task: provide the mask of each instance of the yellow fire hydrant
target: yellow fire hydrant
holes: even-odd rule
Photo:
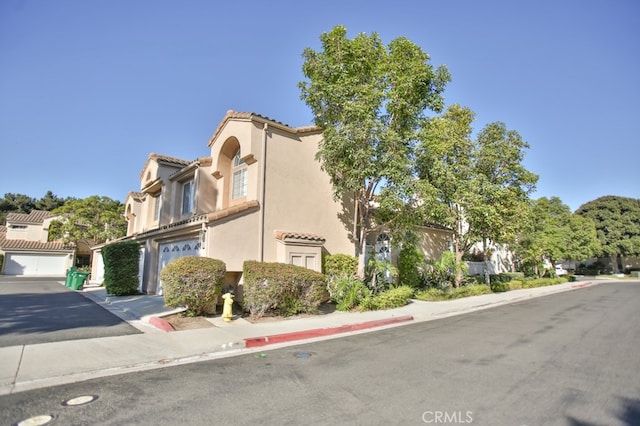
[[[233,317],[232,308],[234,295],[230,292],[228,292],[221,296],[224,300],[223,305],[223,314],[222,312],[223,321],[227,322],[231,322]]]

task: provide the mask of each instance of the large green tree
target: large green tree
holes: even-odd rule
[[[33,198],[23,194],[6,193],[2,199],[0,199],[0,224],[5,224],[7,213],[28,213],[35,208],[36,200]]]
[[[315,124],[325,131],[316,156],[331,179],[336,200],[353,193],[355,206],[353,238],[358,244],[358,274],[364,279],[367,236],[385,223],[374,215],[377,206],[396,205],[411,176],[410,159],[417,129],[428,110],[439,112],[444,107],[443,91],[451,76],[445,66],[433,67],[430,63],[430,56],[405,37],[395,38],[386,47],[377,34],[360,34],[351,39],[347,38],[347,30],[340,25],[320,37],[322,49],[318,51],[308,48],[304,50],[303,72],[307,80],[299,83],[302,98],[313,112]],[[391,187],[395,190],[384,190]]]
[[[476,139],[472,137],[474,114],[470,109],[452,104],[442,115],[429,119],[420,133],[420,142],[416,157],[417,185],[417,198],[423,201],[424,216],[451,229],[454,235],[453,244],[457,262],[461,261],[463,256],[476,242],[489,240],[498,243],[511,242],[516,234],[520,218],[537,181],[537,176],[526,169],[522,162],[527,145],[516,131],[507,129],[503,123],[491,123],[481,130]],[[456,278],[456,285],[460,284],[462,277],[460,273]],[[484,269],[488,281],[488,267]]]
[[[39,210],[52,211],[60,207],[66,203],[64,202],[71,200],[69,197],[65,199],[57,196],[53,192],[49,190],[43,197],[35,202],[35,208]]]
[[[119,201],[108,197],[95,195],[84,199],[72,199],[52,212],[57,215],[61,215],[60,219],[52,222],[48,235],[51,240],[62,239],[67,242],[82,243],[89,245],[93,245],[115,239],[125,235],[127,222],[123,215],[124,205]]]
[[[522,265],[540,275],[543,271],[542,266],[545,259],[553,265],[559,260],[572,260],[583,261],[596,254],[600,248],[594,223],[588,218],[572,214],[570,208],[557,197],[548,198],[543,197],[531,202],[528,214],[522,217],[522,224],[521,231],[512,246]]]
[[[611,257],[614,274],[619,272],[620,255],[640,255],[640,199],[617,196],[603,196],[581,206],[576,210],[576,214],[591,219],[595,224],[598,238],[602,247],[602,254]]]
[[[47,211],[51,211],[63,205],[70,198],[64,199],[59,197],[52,193],[52,191],[48,191],[42,198],[38,199],[22,194],[6,193],[2,199],[0,199],[0,224],[5,224],[6,220],[6,215],[9,213],[19,213],[28,214],[34,209]]]

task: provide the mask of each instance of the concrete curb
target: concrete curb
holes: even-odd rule
[[[410,321],[414,319],[412,315],[388,318],[387,319],[375,320],[362,323],[341,326],[329,328],[313,329],[273,335],[258,337],[244,339],[246,348],[258,347],[273,344],[319,337],[367,329],[389,325]]]

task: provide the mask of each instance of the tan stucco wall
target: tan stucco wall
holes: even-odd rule
[[[243,215],[210,223],[207,229],[205,245],[206,247],[206,256],[224,261],[226,265],[227,271],[242,271],[243,264],[245,260],[258,260],[258,211],[254,211]]]
[[[353,255],[355,251],[354,245],[349,237],[350,225],[344,223],[339,217],[343,212],[343,205],[333,200],[331,183],[327,174],[321,170],[320,163],[314,159],[321,137],[320,133],[300,135],[294,138],[288,137],[277,129],[268,132],[267,149],[265,216],[265,261],[275,261],[277,257],[277,247],[273,232],[277,230],[317,234],[326,240],[324,247],[330,254],[343,253]],[[345,216],[350,219],[353,215],[349,212]]]
[[[449,243],[452,239],[452,233],[449,231],[425,227],[418,228],[419,246],[422,250],[427,260],[439,260],[443,252],[449,250]]]

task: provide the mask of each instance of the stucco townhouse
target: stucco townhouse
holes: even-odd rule
[[[227,267],[226,284],[233,285],[241,283],[243,263],[247,260],[289,263],[321,271],[322,253],[355,255],[356,246],[352,238],[353,233],[354,203],[349,197],[339,200],[334,200],[331,182],[315,157],[323,132],[316,126],[294,127],[255,113],[228,111],[208,141],[209,155],[191,161],[151,153],[140,173],[140,191],[130,192],[125,202],[125,214],[128,221],[127,239],[134,239],[141,243],[140,274],[140,291],[147,293],[161,293],[160,271],[173,259],[187,255],[206,256],[224,261]],[[424,228],[424,251],[431,258],[438,257],[446,248],[451,235],[443,229]],[[383,256],[391,252],[388,239],[382,235],[370,242]],[[103,277],[101,256],[94,255],[93,280],[101,281]],[[97,255],[101,245],[94,248]]]
[[[48,241],[48,232],[51,222],[57,218],[50,211],[32,210],[29,214],[17,213],[9,213],[6,218],[6,226],[0,226],[0,252],[4,257],[4,262],[0,266],[0,273],[7,275],[42,276],[64,276],[69,267],[74,265],[76,250],[74,246],[67,245],[60,241]]]

